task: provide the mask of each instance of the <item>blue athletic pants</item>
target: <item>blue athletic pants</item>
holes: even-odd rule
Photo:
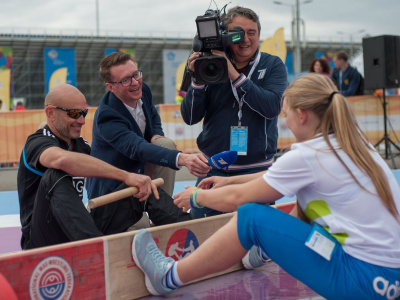
[[[364,299],[400,299],[400,269],[396,269],[369,264],[353,257],[345,253],[340,243],[336,242],[336,246],[329,261],[309,248],[305,244],[313,226],[267,205],[253,203],[238,207],[238,222],[237,226],[240,241],[244,248],[249,249],[254,245],[258,246],[277,264],[288,273],[308,286],[320,295],[328,299],[349,299],[353,300]]]

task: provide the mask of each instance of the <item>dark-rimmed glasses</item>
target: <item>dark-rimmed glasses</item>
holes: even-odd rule
[[[74,119],[78,119],[82,114],[84,118],[85,118],[88,112],[88,109],[83,110],[79,109],[69,109],[61,107],[50,105],[48,105],[57,109],[62,110],[66,112],[68,116]]]
[[[118,83],[125,87],[130,86],[132,83],[132,78],[138,81],[142,78],[142,72],[143,71],[139,70],[132,75],[132,76],[125,78],[120,81],[114,82],[109,82],[107,83],[114,84],[118,84]]]

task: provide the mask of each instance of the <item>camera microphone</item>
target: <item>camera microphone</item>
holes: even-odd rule
[[[214,169],[224,169],[228,167],[233,164],[236,160],[238,156],[237,151],[225,151],[214,155],[208,159],[208,164]]]
[[[199,38],[197,34],[196,34],[193,40],[192,47],[192,48],[194,52],[201,52],[202,50],[202,42]]]

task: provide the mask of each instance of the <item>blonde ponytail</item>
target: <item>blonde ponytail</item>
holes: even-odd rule
[[[310,73],[301,77],[291,84],[284,94],[284,96],[288,106],[293,109],[311,110],[318,116],[321,122],[315,133],[316,134],[321,133],[331,150],[355,181],[361,188],[365,189],[350,170],[341,159],[331,144],[328,137],[329,133],[335,133],[336,138],[341,149],[347,154],[357,167],[364,171],[371,179],[382,202],[393,217],[400,221],[399,213],[395,205],[393,196],[390,189],[388,181],[383,170],[373,158],[370,152],[372,149],[365,136],[360,129],[354,115],[348,102],[337,90],[333,82],[327,76],[314,73]]]

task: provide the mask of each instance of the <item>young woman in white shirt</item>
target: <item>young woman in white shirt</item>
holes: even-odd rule
[[[324,297],[330,299],[395,299],[400,296],[400,189],[389,167],[363,135],[347,100],[341,95],[328,77],[312,73],[301,77],[291,84],[284,94],[283,110],[287,126],[297,139],[290,150],[278,159],[266,173],[221,180],[212,177],[203,187],[215,184],[213,189],[201,189],[190,187],[175,196],[175,204],[185,210],[203,205],[224,212],[237,211],[231,220],[191,254],[178,262],[166,257],[157,249],[149,232],[143,229],[134,239],[132,252],[136,262],[146,275],[146,284],[151,294],[169,294],[181,285],[206,275],[224,270],[242,260],[247,268],[257,267],[257,257],[262,263],[267,256],[290,274]],[[297,207],[290,215],[265,205],[282,197],[297,195]],[[146,254],[147,247],[154,248],[153,254]],[[156,268],[157,276],[153,277]]]

